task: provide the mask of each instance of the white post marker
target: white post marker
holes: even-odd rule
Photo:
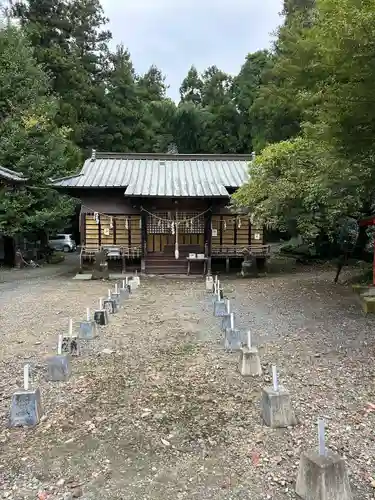
[[[57,352],[58,355],[62,355],[62,347],[63,335],[60,334],[58,337],[58,341]]]
[[[326,455],[325,436],[325,420],[319,417],[318,422],[318,434],[319,450],[319,454],[320,456],[324,456]]]
[[[103,308],[103,300],[101,297],[99,300],[99,310],[102,310]]]
[[[273,386],[273,390],[276,392],[278,392],[279,388],[277,373],[277,368],[274,364],[272,367],[272,372]]]
[[[111,299],[111,291],[112,290],[108,289],[108,299]]]
[[[90,308],[87,308],[86,311],[86,318],[89,323],[90,320]]]
[[[218,281],[218,276],[216,273],[215,278],[215,283],[219,282]]]
[[[217,287],[217,297],[219,301],[220,299],[220,283],[218,280]]]
[[[73,336],[73,322],[72,318],[69,319],[68,335],[71,339]]]
[[[122,282],[122,287],[124,290],[126,282],[124,279]]]
[[[227,314],[230,314],[230,301],[231,300],[227,299]]]
[[[128,285],[128,276],[126,276],[125,281],[126,285]]]
[[[230,326],[231,330],[234,330],[234,313],[231,313],[230,316]]]
[[[251,347],[251,331],[249,330],[247,334],[247,338],[248,348],[250,351]]]
[[[29,390],[29,370],[30,366],[31,365],[27,364],[25,365],[24,366],[24,390]]]
[[[118,285],[116,282],[115,287],[115,292],[117,295],[118,291]]]

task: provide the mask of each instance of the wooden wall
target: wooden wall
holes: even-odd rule
[[[247,246],[248,245],[263,245],[263,228],[255,225],[251,226],[248,216],[237,217],[234,215],[222,215],[212,214],[212,229],[217,231],[217,235],[212,237],[212,247],[239,245]],[[260,236],[260,239],[254,239],[257,232]]]
[[[103,245],[137,246],[141,246],[141,229],[140,225],[141,215],[103,215],[99,216],[99,224],[95,221],[93,213],[89,214],[87,213],[80,216],[83,218],[83,233],[82,244],[89,248],[97,248]]]

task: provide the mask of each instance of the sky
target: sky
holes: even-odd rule
[[[129,49],[135,69],[138,74],[146,72],[151,65],[155,64],[166,76],[166,81],[169,86],[168,95],[178,101],[180,85],[191,66],[195,65],[200,72],[213,65],[230,74],[237,74],[248,52],[269,48],[272,41],[272,34],[281,21],[280,13],[283,0],[190,0],[182,2],[178,0],[101,0],[106,15],[110,20],[108,28],[113,32],[113,46],[122,43]]]

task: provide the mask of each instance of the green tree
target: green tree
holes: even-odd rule
[[[202,99],[203,81],[196,68],[193,65],[189,70],[187,75],[183,81],[180,87],[180,99],[183,103],[187,102],[195,104],[202,104]]]
[[[233,87],[233,78],[217,68],[216,66],[211,66],[203,73],[202,78],[203,85],[202,90],[202,105],[205,111],[209,113],[210,118],[206,124],[206,144],[207,152],[218,153],[237,153],[240,147],[239,135],[241,124],[241,117],[236,105],[234,98]]]
[[[145,134],[144,125],[142,121],[144,109],[144,105],[139,88],[137,87],[135,73],[129,52],[121,44],[111,56],[110,54],[110,68],[108,76],[106,101],[107,99],[105,122],[106,120],[106,134],[102,144],[102,149],[115,152],[121,152],[142,151],[145,140]]]
[[[234,101],[241,117],[241,123],[239,131],[239,152],[246,153],[253,150],[253,144],[252,134],[254,125],[251,109],[254,102],[258,94],[259,88],[262,81],[262,76],[267,67],[269,67],[271,58],[268,51],[260,51],[248,54],[244,63],[238,75],[234,78],[233,87]]]
[[[299,234],[310,240],[314,240],[321,234],[333,234],[337,226],[337,222],[340,217],[358,214],[361,203],[361,193],[345,185],[348,164],[336,158],[334,151],[329,151],[324,143],[320,145],[305,138],[299,137],[292,140],[277,143],[267,146],[249,167],[249,181],[233,195],[233,203],[245,208],[258,220],[274,228],[295,235]]]
[[[278,31],[278,37],[275,43],[273,57],[263,73],[259,91],[251,109],[253,124],[253,142],[255,151],[259,151],[268,144],[289,139],[297,136],[301,131],[301,125],[304,115],[304,107],[296,97],[293,76],[293,60],[296,52],[298,52],[302,37],[305,31],[311,26],[314,7],[314,2],[310,0],[290,0],[285,2],[284,10],[286,15],[284,23]],[[301,66],[300,61],[297,66]]]
[[[49,185],[52,177],[64,176],[77,167],[79,159],[79,152],[66,137],[69,131],[56,126],[55,119],[58,106],[56,100],[48,94],[49,79],[33,58],[33,50],[20,30],[11,26],[0,29],[0,88],[2,89],[0,105],[0,165],[24,173],[28,180],[24,189],[11,191],[3,189],[0,194],[0,231],[6,234],[14,234],[28,232],[42,232],[65,225],[67,219],[72,213],[73,205],[71,201],[52,190]]]
[[[211,152],[208,148],[207,141],[209,124],[212,119],[211,114],[201,106],[190,102],[183,102],[178,105],[173,122],[173,132],[174,142],[176,143],[179,153],[192,154]]]
[[[104,15],[99,0],[17,0],[14,4],[12,11],[31,41],[36,60],[44,66],[51,78],[53,91],[60,97],[59,108],[56,118],[58,125],[70,127],[74,141],[82,148],[96,147],[106,127],[102,120],[105,97],[105,83],[107,56],[107,43],[111,37],[110,33],[101,29],[107,21]]]

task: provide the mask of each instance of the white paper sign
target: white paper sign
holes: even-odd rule
[[[212,235],[213,237],[217,237],[218,233],[217,229],[212,229]]]

